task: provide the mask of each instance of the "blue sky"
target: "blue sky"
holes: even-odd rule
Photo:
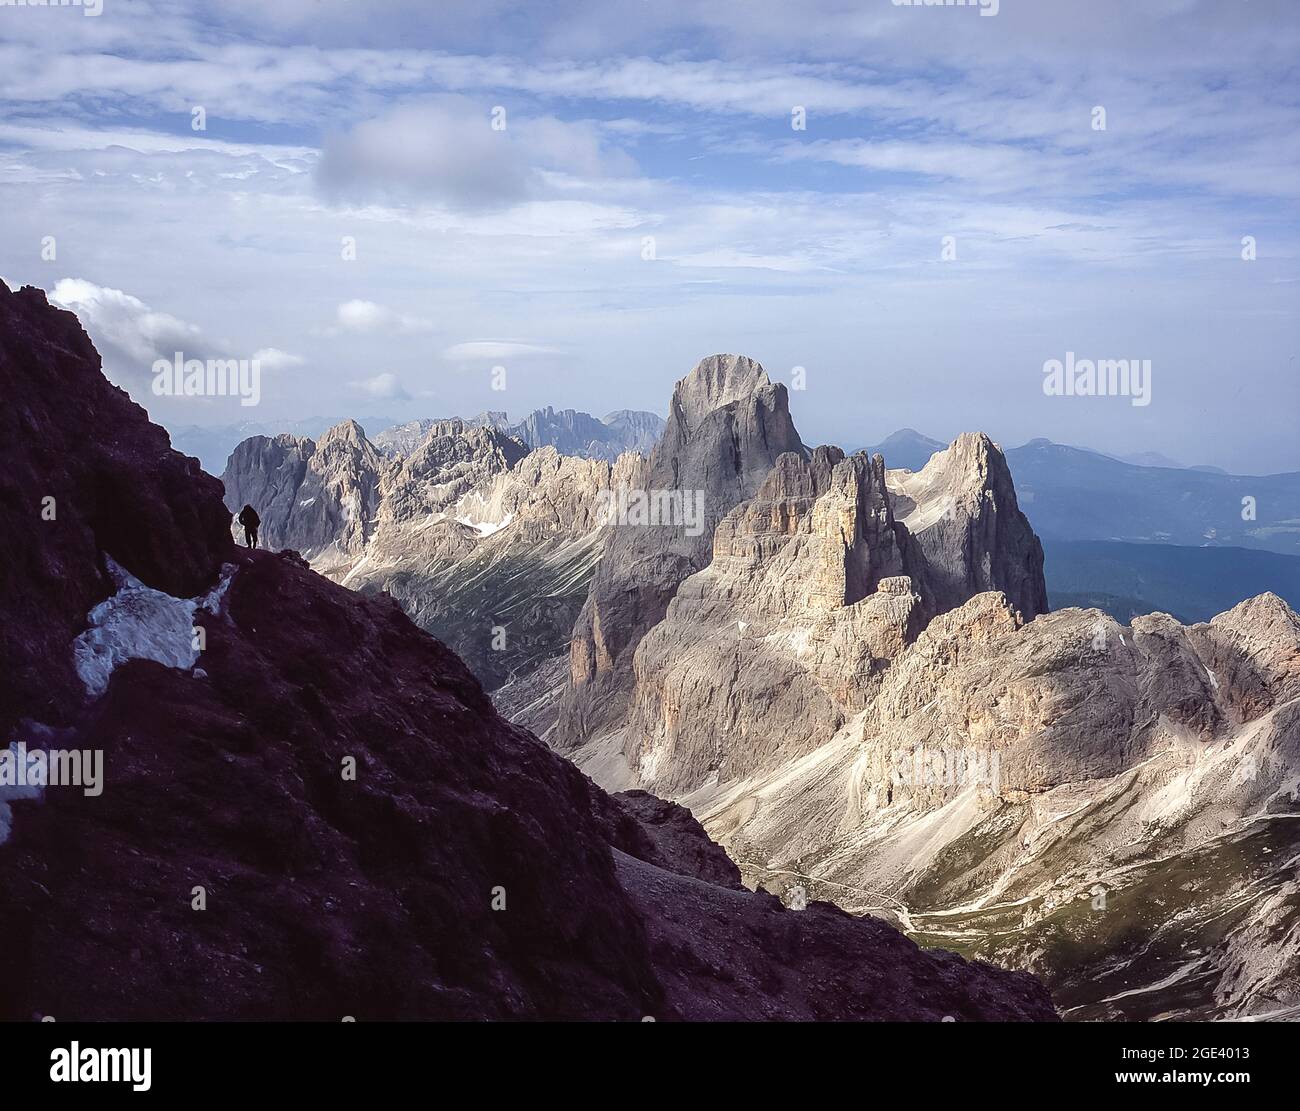
[[[978,427],[1009,446],[1039,435],[1120,453],[1149,451],[1244,472],[1300,470],[1297,196],[1300,192],[1300,10],[1269,0],[1002,1],[994,18],[974,8],[904,8],[885,0],[547,3],[289,0],[208,4],[103,0],[103,9],[0,7],[0,276],[45,287],[82,316],[112,375],[168,425],[383,412],[398,418],[558,406],[665,410],[672,383],[707,353],[737,350],[760,360],[777,380],[807,368],[791,406],[805,440],[859,446],[907,424],[941,439]],[[262,399],[251,412],[228,399],[150,397],[150,366],[179,349],[191,357],[262,357]],[[1152,360],[1152,401],[1044,395],[1042,365],[1066,355]],[[1242,260],[1242,236],[1255,237],[1257,259]],[[342,259],[342,237],[356,239],[356,260]],[[493,390],[493,366],[506,367],[505,390]],[[944,236],[955,241],[956,259],[940,259]]]

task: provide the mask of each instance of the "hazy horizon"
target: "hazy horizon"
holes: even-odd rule
[[[1160,456],[1176,469],[1192,469],[1216,466],[1200,460],[1172,457],[1143,449],[1109,452],[1088,443],[1052,440],[1048,437],[1033,436],[1023,440],[1003,438],[990,428],[964,428],[945,434],[932,429],[903,426],[840,441],[805,433],[796,407],[800,395],[794,394],[791,407],[793,420],[807,446],[833,445],[851,453],[868,448],[875,448],[895,434],[912,433],[948,445],[963,432],[984,432],[1003,450],[1020,448],[1036,440],[1044,440],[1063,446],[1099,453],[1118,460],[1144,466],[1161,466],[1165,464],[1150,461],[1134,462],[1140,456]],[[308,413],[280,419],[262,419],[256,415],[245,421],[209,425],[174,423],[164,426],[175,436],[177,432],[188,433],[195,429],[205,432],[232,432],[246,425],[256,426],[253,430],[241,432],[242,437],[273,434],[311,435],[290,426],[319,424],[325,429],[349,420],[358,422],[369,439],[391,428],[424,420],[475,419],[485,414],[486,410],[457,412],[429,412],[398,419],[387,414],[358,411],[346,414]],[[512,425],[521,422],[537,410],[521,411],[500,410]],[[585,413],[599,420],[620,410],[611,410],[607,413],[594,413],[571,406],[551,406],[557,413],[567,409]],[[1229,473],[1244,477],[1295,472],[1260,472],[1234,471]],[[648,412],[665,420],[666,411],[662,408],[633,411]],[[886,457],[887,466],[897,468],[903,465]]]

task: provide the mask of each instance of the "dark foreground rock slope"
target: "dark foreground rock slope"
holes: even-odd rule
[[[165,435],[98,373],[98,358],[72,315],[49,307],[40,291],[0,292],[0,380],[7,391],[0,496],[9,536],[0,599],[0,712],[12,742],[104,751],[103,794],[57,785],[0,804],[0,1019],[482,1019],[799,1018],[1048,1020],[1055,1017],[1045,992],[1032,978],[918,948],[885,925],[817,904],[798,912],[739,887],[724,858],[685,812],[647,796],[609,797],[525,730],[502,721],[463,664],[384,596],[362,597],[315,574],[293,554],[235,551],[226,535],[220,485],[168,448]],[[121,588],[119,646],[147,654],[164,631],[148,614],[225,581],[193,614],[207,641],[191,668],[136,657],[117,664],[103,693],[92,698],[70,661],[88,609],[124,580],[108,559],[143,583]],[[48,490],[59,498],[56,520],[41,520],[39,498]],[[131,619],[159,635],[130,640]]]
[[[0,584],[4,597],[4,620],[0,621],[0,729],[11,729],[17,704],[47,721],[58,721],[78,688],[67,644],[85,624],[87,610],[111,594],[114,586],[103,568],[100,553],[109,551],[148,585],[180,595],[196,595],[215,582],[220,561],[230,548],[229,517],[221,503],[221,483],[202,472],[196,461],[171,451],[167,434],[101,377],[98,355],[72,313],[53,310],[37,289],[13,293],[0,287],[0,489]]]

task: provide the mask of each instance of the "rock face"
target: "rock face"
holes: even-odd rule
[[[647,632],[636,652],[634,702],[623,749],[640,783],[671,794],[790,762],[836,731],[848,715],[864,707],[888,664],[919,629],[925,606],[908,575],[910,536],[893,519],[882,458],[845,457],[837,448],[820,447],[809,460],[794,454],[782,455],[755,497],[734,509],[718,524],[710,566],[683,582],[661,622]]]
[[[739,863],[746,882],[781,892],[802,888],[854,911],[887,916],[920,938],[1041,974],[1080,1018],[1232,1017],[1300,1013],[1300,911],[1292,863],[1300,852],[1300,621],[1279,597],[1264,594],[1202,625],[1186,626],[1152,613],[1121,625],[1096,610],[1047,613],[1042,548],[1020,509],[1003,454],[986,436],[968,433],[915,470],[885,470],[884,460],[827,448],[781,455],[758,487],[719,517],[709,554],[666,563],[650,528],[630,529],[640,543],[613,534],[575,635],[571,684],[564,696],[559,732],[576,762],[604,785],[646,787],[686,804]],[[691,400],[673,405],[685,429],[744,394],[745,378],[711,364]],[[625,710],[618,684],[629,652],[633,660]],[[684,439],[671,424],[660,452]],[[725,437],[711,449],[727,459]]]
[[[435,474],[438,491],[448,490],[447,467],[406,470],[416,455],[402,461],[402,484],[386,491],[375,536],[361,558],[340,580],[362,591],[383,589],[395,597],[419,624],[447,641],[491,690],[530,675],[539,665],[563,652],[598,557],[604,523],[602,493],[627,482],[625,475],[638,469],[639,459],[630,455],[612,466],[601,461],[562,456],[549,446],[512,461],[504,454],[490,477],[477,475],[455,502],[441,508],[402,500],[414,474],[427,489],[426,474]],[[544,730],[554,715],[550,713],[531,722]],[[471,448],[472,458],[483,460],[482,448]]]
[[[1026,623],[1001,593],[984,593],[934,620],[893,663],[868,706],[799,763],[682,796],[753,881],[783,889],[793,881],[852,910],[888,915],[917,937],[1044,976],[1069,1016],[1081,1018],[1227,1018],[1300,1011],[1300,908],[1293,891],[1300,752],[1300,619],[1276,596],[1261,595],[1202,625],[1186,627],[1158,613],[1121,626],[1099,611],[1062,610]]]
[[[35,558],[7,563],[0,607],[5,663],[33,681],[4,687],[3,718],[28,745],[103,752],[103,794],[49,785],[40,799],[10,798],[0,848],[0,1018],[8,1020],[383,1019],[809,1019],[1054,1019],[1045,991],[1029,977],[919,949],[882,923],[858,920],[816,903],[799,912],[735,886],[735,875],[685,812],[640,796],[611,799],[529,733],[498,718],[479,684],[448,649],[413,625],[390,598],[360,596],[312,572],[296,554],[233,548],[217,483],[167,448],[166,436],[98,373],[98,358],[73,319],[28,290],[0,295],[0,368],[17,435],[5,438],[5,495],[15,533]],[[207,634],[195,668],[148,660],[150,637],[124,641],[101,695],[78,689],[72,642],[88,619],[74,608],[106,597],[108,557],[140,578],[159,608],[222,582],[192,610]],[[39,491],[58,496],[57,520],[40,521]],[[56,703],[33,682],[41,676],[64,696]]]
[[[244,504],[254,505],[262,520],[259,541],[270,549],[292,548],[309,553],[326,568],[345,563],[365,544],[376,524],[382,459],[356,421],[345,421],[327,431],[318,441],[286,435],[252,437],[240,443],[230,457],[223,480],[226,486],[226,505],[236,515]],[[235,534],[242,540],[242,531],[235,527]]]
[[[572,632],[570,684],[562,697],[556,739],[563,747],[574,747],[620,727],[627,715],[633,680],[632,657],[644,633],[661,620],[679,584],[710,561],[714,528],[733,507],[756,493],[780,454],[807,455],[790,418],[786,387],[771,383],[760,365],[743,356],[717,355],[702,360],[675,388],[667,426],[634,488],[644,496],[647,514],[620,513],[609,533],[585,605]]]
[[[385,470],[382,481],[382,509],[377,516],[377,529],[382,530],[416,521],[450,521],[476,531],[483,523],[481,513],[477,512],[475,492],[486,483],[509,470],[527,454],[525,447],[496,429],[470,425],[458,420],[434,422],[418,448]]]
[[[1004,458],[987,437],[969,433],[934,455],[922,472],[886,471],[882,457],[852,456],[832,447],[782,453],[747,499],[743,490],[767,464],[759,444],[798,438],[781,403],[780,436],[719,436],[716,415],[750,407],[765,413],[766,376],[749,359],[708,359],[677,388],[670,425],[650,465],[649,486],[708,472],[708,461],[748,459],[729,483],[715,486],[704,503],[721,509],[710,547],[652,525],[613,530],[573,637],[570,678],[554,740],[603,782],[674,794],[780,767],[819,747],[871,700],[886,670],[930,620],[985,590],[1004,590],[1025,620],[1047,611],[1041,547],[1018,506]],[[736,455],[732,444],[749,444],[749,455]]]

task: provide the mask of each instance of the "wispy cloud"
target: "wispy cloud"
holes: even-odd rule
[[[459,343],[448,347],[443,353],[444,358],[454,362],[474,362],[495,359],[507,359],[537,355],[558,354],[557,349],[540,345],[504,340],[479,340]]]

